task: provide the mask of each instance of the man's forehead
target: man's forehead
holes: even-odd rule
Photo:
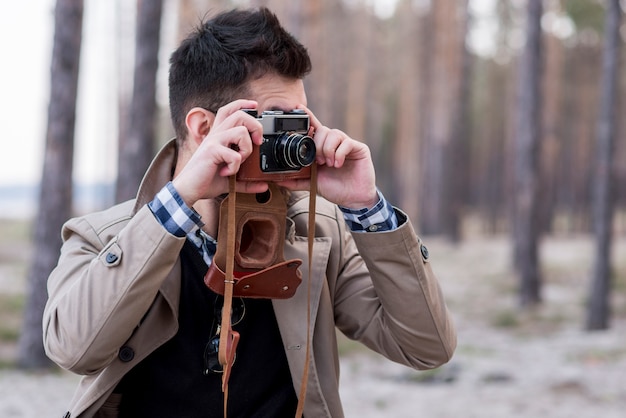
[[[306,96],[302,80],[298,79],[290,79],[274,75],[268,75],[252,81],[249,85],[249,90],[251,95],[250,99],[257,101],[261,110],[276,110],[289,111],[301,104],[306,104]]]

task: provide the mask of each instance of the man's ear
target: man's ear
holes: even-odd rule
[[[188,132],[188,139],[190,139],[197,145],[199,145],[209,132],[214,121],[215,115],[211,112],[205,109],[198,107],[194,107],[188,112],[185,120]]]

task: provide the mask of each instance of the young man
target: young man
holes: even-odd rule
[[[304,416],[311,417],[343,417],[338,388],[339,372],[336,329],[396,362],[420,369],[434,368],[450,360],[456,345],[455,331],[428,259],[428,254],[405,214],[389,205],[376,188],[375,173],[369,148],[341,131],[324,126],[307,107],[302,79],[312,67],[306,49],[284,30],[272,13],[264,9],[225,12],[207,21],[172,54],[170,74],[170,106],[177,137],[159,152],[144,178],[136,199],[102,212],[70,220],[63,228],[64,243],[59,263],[49,279],[49,297],[44,316],[45,347],[49,356],[62,367],[84,376],[66,416],[199,417],[223,416],[220,365],[215,362],[213,342],[218,334],[223,299],[202,282],[219,241],[219,203],[228,190],[228,177],[235,174],[264,136],[261,122],[241,109],[290,111],[298,108],[309,114],[316,151],[318,198],[316,210],[316,234],[311,273],[309,278],[307,245],[308,179],[279,182],[288,201],[284,257],[303,259],[302,283],[290,299],[234,298],[231,322],[241,336],[229,382],[228,416],[293,417],[305,363],[308,325],[311,331],[311,351]],[[263,193],[269,188],[268,181],[237,181],[237,193]],[[311,321],[307,321],[309,281]]]

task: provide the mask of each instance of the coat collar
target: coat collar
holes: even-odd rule
[[[151,201],[154,197],[168,182],[172,180],[177,160],[178,151],[176,138],[167,142],[156,155],[143,178],[138,191],[135,204],[132,215],[135,215],[139,209]]]

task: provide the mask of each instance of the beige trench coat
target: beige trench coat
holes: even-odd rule
[[[59,262],[48,281],[49,297],[43,319],[45,349],[50,358],[64,368],[83,376],[65,417],[116,416],[115,404],[120,402],[112,392],[125,373],[177,332],[181,273],[179,256],[184,240],[168,233],[159,223],[146,205],[172,176],[176,153],[173,140],[160,151],[144,178],[136,199],[104,211],[68,221],[62,231],[64,241]],[[307,333],[307,281],[312,281],[312,354],[304,416],[310,417],[343,417],[339,394],[339,363],[336,340],[336,329],[392,360],[419,369],[436,367],[450,360],[456,345],[456,334],[439,285],[431,269],[427,254],[404,213],[397,211],[403,223],[397,230],[389,232],[349,233],[337,206],[319,198],[316,213],[316,235],[311,278],[306,268],[302,268],[303,280],[294,297],[286,300],[274,300],[273,305],[297,394],[303,373]],[[307,227],[308,195],[296,192],[288,212],[288,232],[285,244],[285,259],[300,258],[307,267]]]

